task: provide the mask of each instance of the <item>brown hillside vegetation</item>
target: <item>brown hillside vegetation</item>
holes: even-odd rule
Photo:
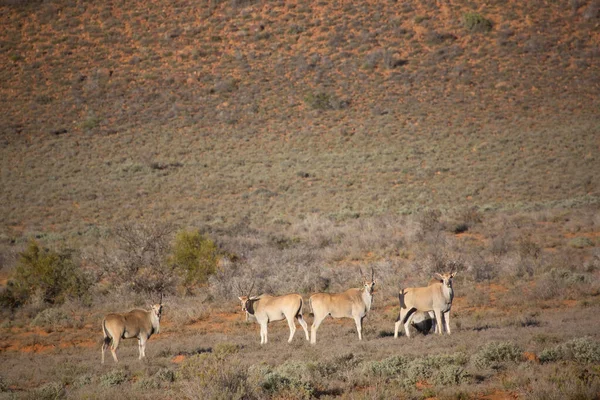
[[[600,399],[600,157],[600,2],[596,0],[475,1],[459,0],[374,1],[0,0],[0,326],[0,399],[112,398],[225,399]],[[374,270],[376,282],[373,306],[364,321],[364,341],[358,341],[354,321],[327,319],[321,325],[316,346],[308,344],[300,327],[290,345],[285,321],[269,323],[269,344],[260,345],[259,325],[247,320],[237,300],[240,295],[300,293],[305,300],[304,318],[312,324],[308,297],[315,292],[339,292],[361,285],[361,272]],[[456,271],[450,335],[417,334],[393,339],[399,289],[426,285],[435,273]],[[147,343],[147,361],[139,361],[136,340],[124,340],[119,349],[120,364],[100,364],[103,315],[156,304],[164,296],[162,328]]]
[[[338,217],[412,211],[431,206],[447,208],[460,204],[497,208],[596,202],[598,194],[599,31],[597,2],[490,2],[479,6],[468,1],[370,2],[154,2],[150,1],[72,2],[5,1],[2,10],[2,145],[2,219],[15,231],[77,230],[131,218],[162,218],[195,223],[246,218],[264,223],[317,211]],[[492,22],[490,27],[467,29],[466,17],[475,14]]]

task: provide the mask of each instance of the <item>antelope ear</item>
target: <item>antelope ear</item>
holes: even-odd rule
[[[444,280],[443,276],[439,273],[434,273],[434,277],[439,280],[443,281]]]
[[[242,297],[238,296],[238,298],[240,301],[244,301],[244,299]]]
[[[457,272],[456,270],[455,272],[454,272],[450,275],[452,279],[453,278],[456,276]]]

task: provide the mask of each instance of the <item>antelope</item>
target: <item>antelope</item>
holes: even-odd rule
[[[342,293],[317,293],[312,295],[309,300],[312,312],[314,316],[313,323],[311,327],[311,344],[316,344],[316,332],[323,320],[329,315],[333,318],[350,318],[354,319],[356,326],[359,340],[362,340],[362,322],[368,312],[369,312],[373,302],[373,295],[375,282],[373,268],[372,273],[371,280],[367,280],[363,274],[363,284],[362,288],[351,288]]]
[[[305,332],[306,340],[309,340],[309,335],[306,323],[302,316],[303,302],[302,296],[298,294],[290,294],[279,296],[273,296],[264,294],[251,297],[250,294],[254,285],[253,284],[247,296],[240,296],[238,297],[241,302],[242,309],[246,314],[246,321],[253,319],[260,325],[260,330],[261,344],[266,344],[268,340],[267,331],[267,326],[269,322],[286,319],[289,325],[290,333],[288,343],[291,343],[296,330],[295,319],[297,319]]]
[[[160,329],[160,322],[162,311],[162,294],[161,296],[161,302],[151,306],[150,310],[135,309],[125,313],[111,313],[106,315],[102,322],[102,326],[104,337],[102,349],[102,364],[104,364],[104,358],[106,350],[112,341],[111,352],[115,362],[119,362],[116,353],[121,339],[137,338],[139,349],[139,360],[145,359],[145,347],[148,340],[154,333],[158,334]]]
[[[395,324],[395,330],[394,337],[397,338],[400,324],[404,324],[404,329],[407,337],[410,337],[409,326],[416,312],[423,312],[427,313],[431,316],[435,315],[435,332],[439,334],[443,334],[443,321],[445,321],[445,327],[448,334],[451,334],[450,325],[450,311],[454,294],[452,285],[452,281],[457,272],[451,273],[435,274],[436,280],[432,280],[427,287],[408,288],[402,289],[399,295],[400,309],[399,316]]]

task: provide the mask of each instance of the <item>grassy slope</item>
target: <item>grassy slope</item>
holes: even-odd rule
[[[424,207],[452,208],[469,204],[489,208],[520,208],[540,204],[567,206],[598,201],[599,184],[594,168],[598,161],[598,26],[586,3],[575,9],[559,3],[492,2],[475,10],[469,2],[367,3],[356,4],[292,2],[229,3],[155,2],[60,2],[2,6],[2,50],[4,55],[1,133],[2,187],[0,212],[4,234],[41,231],[82,232],[129,218],[158,218],[185,223],[254,221],[261,224],[317,213],[335,217],[416,211]],[[475,34],[466,30],[461,20],[467,11],[477,11],[494,21],[492,32]]]

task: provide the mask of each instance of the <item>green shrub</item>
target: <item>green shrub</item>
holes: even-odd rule
[[[64,386],[58,382],[51,382],[41,386],[34,390],[32,398],[34,398],[37,400],[53,400],[65,398],[66,394]]]
[[[87,131],[92,130],[99,126],[101,121],[101,119],[95,116],[89,116],[86,120],[82,122],[81,127],[82,129]]]
[[[304,97],[305,103],[313,109],[320,110],[327,110],[332,109],[331,102],[330,104],[331,97],[329,94],[322,92],[316,93],[310,93]]]
[[[462,366],[455,365],[446,365],[441,367],[433,374],[432,381],[435,384],[444,386],[453,385],[458,385],[465,382],[469,380],[469,375]]]
[[[220,360],[224,360],[230,356],[239,352],[240,348],[240,345],[224,342],[223,343],[219,343],[215,345],[212,352],[215,357]]]
[[[315,93],[310,93],[305,96],[304,101],[310,108],[317,110],[339,110],[347,108],[349,106],[349,102],[346,100],[342,100],[334,95],[328,93],[322,92],[317,92]]]
[[[569,246],[574,248],[581,249],[588,247],[594,247],[594,242],[590,239],[586,237],[576,237],[572,239],[568,242]]]
[[[509,341],[505,342],[491,342],[484,346],[476,353],[471,357],[474,363],[478,368],[497,367],[500,363],[509,362],[519,362],[522,358],[522,351],[519,346]]]
[[[259,383],[260,387],[270,395],[293,393],[295,398],[310,398],[314,396],[316,389],[315,382],[319,369],[316,364],[299,362],[286,362],[273,370],[267,371]]]
[[[470,12],[463,15],[463,23],[466,29],[473,32],[489,32],[492,28],[492,22],[481,15],[480,13]]]
[[[166,368],[160,368],[156,373],[154,376],[155,377],[159,380],[161,381],[170,383],[175,381],[175,373],[173,370]]]
[[[467,358],[462,352],[450,355],[440,355],[417,358],[411,361],[404,372],[405,376],[404,385],[412,386],[418,381],[425,380],[447,384],[457,384],[461,383],[466,379],[467,375],[462,366],[467,363]]]
[[[581,338],[577,338],[556,346],[553,348],[543,350],[540,354],[539,358],[541,363],[560,361],[575,361],[581,363],[600,363],[600,343],[588,337]]]
[[[56,252],[41,248],[35,241],[31,241],[27,249],[20,254],[11,286],[13,290],[13,305],[20,305],[35,293],[39,293],[44,301],[51,304],[61,303],[69,297],[81,299],[87,294],[92,282],[82,273],[73,259],[71,251]]]
[[[365,364],[364,368],[364,372],[369,375],[373,376],[382,377],[394,377],[401,373],[406,368],[409,363],[409,359],[403,356],[393,356],[380,361],[372,361]]]
[[[171,263],[183,272],[186,285],[206,283],[210,275],[215,274],[219,260],[219,254],[218,249],[214,242],[197,231],[193,232],[182,231],[176,235],[172,250]]]
[[[121,369],[115,369],[105,374],[100,377],[100,381],[101,385],[105,387],[109,387],[119,385],[125,382],[129,379],[129,372],[125,370]]]

